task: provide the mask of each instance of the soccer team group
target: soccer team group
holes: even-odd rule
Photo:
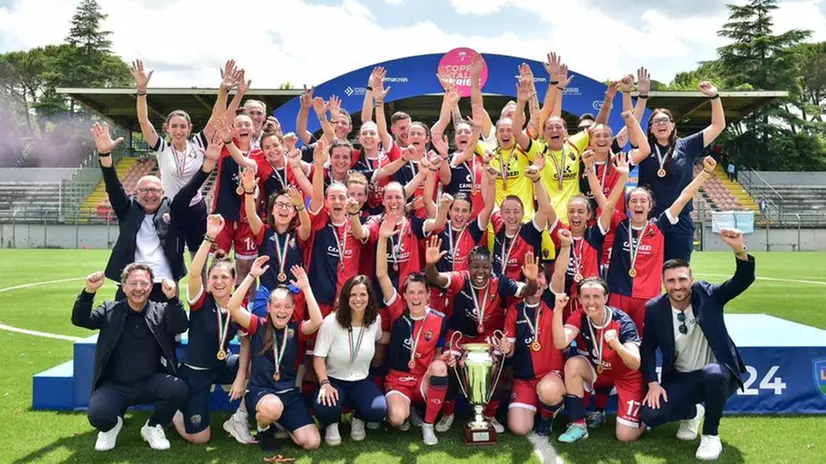
[[[692,198],[715,168],[715,160],[700,155],[726,127],[718,90],[707,82],[698,86],[712,107],[712,122],[703,131],[680,138],[668,109],[653,109],[646,131],[640,125],[651,83],[644,68],[609,85],[599,115],[582,115],[572,131],[561,116],[563,92],[572,79],[558,56],[549,53],[546,65],[550,84],[541,104],[528,65],[519,67],[516,101],[507,102],[494,123],[484,107],[480,84],[482,57],[471,59],[471,115],[460,114],[460,95],[446,70],[438,73],[445,90],[438,121],[431,128],[401,112],[385,116],[385,69],[375,68],[367,83],[356,150],[350,143],[352,120],[334,95],[325,100],[305,88],[294,132],[286,132],[261,101],[243,98],[251,83],[232,60],[226,63],[212,116],[201,132],[194,132],[189,116],[179,109],[169,114],[159,135],[148,118],[147,88],[151,75],[140,61],[133,63],[140,127],[157,158],[161,177],[141,177],[132,197],[125,192],[114,168],[111,153],[122,140],[113,140],[105,123],[92,127],[110,203],[119,221],[119,235],[105,270],[90,275],[73,308],[72,323],[99,331],[88,418],[98,432],[96,450],[113,449],[129,405],[153,402],[156,408],[140,434],[154,449],[168,449],[165,428],[172,422],[182,438],[201,445],[211,439],[209,404],[211,386],[231,384],[230,398],[244,400],[222,427],[240,442],[275,448],[286,436],[305,450],[341,444],[341,414],[351,411],[350,439],[361,440],[384,421],[402,432],[419,425],[425,445],[435,445],[454,422],[463,344],[488,342],[505,360],[505,375],[483,413],[498,433],[550,435],[554,418],[563,410],[571,422],[557,440],[576,443],[604,422],[609,395],[617,391],[616,438],[635,441],[647,427],[682,420],[677,439],[695,440],[704,417],[697,458],[716,459],[723,450],[717,430],[727,400],[741,385],[744,366],[722,320],[723,306],[754,281],[754,258],[746,253],[741,231],[723,230],[720,237],[735,253],[736,273],[719,286],[693,280],[689,263],[693,245]],[[606,124],[617,93],[621,93],[624,125],[617,134]],[[94,307],[94,295],[107,278],[119,284],[115,299]],[[217,170],[212,206],[208,207],[200,189],[213,170]],[[318,117],[323,133],[316,139],[307,129],[310,110]],[[176,336],[188,331],[184,359],[175,358]],[[639,186],[626,193],[629,168],[639,167]],[[508,402],[506,426],[496,419],[503,398]],[[231,354],[228,343],[238,335],[240,354]],[[177,282],[188,274],[187,292],[179,292]],[[656,350],[662,351],[662,374],[657,374]],[[258,433],[252,438],[249,416],[253,417]],[[192,258],[186,272],[184,245]]]

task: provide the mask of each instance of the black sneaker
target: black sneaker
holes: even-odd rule
[[[270,426],[267,430],[263,431],[258,431],[257,435],[257,439],[261,447],[262,451],[270,452],[279,450],[281,445],[280,440],[276,439],[275,434],[275,427]]]
[[[553,418],[549,417],[545,418],[546,417],[542,417],[537,421],[535,429],[535,433],[540,436],[547,437],[551,435],[552,431],[552,426]]]

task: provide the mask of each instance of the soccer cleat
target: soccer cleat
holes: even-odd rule
[[[700,423],[704,416],[705,410],[701,404],[696,404],[696,414],[694,418],[680,421],[680,426],[676,435],[677,439],[685,441],[690,441],[696,439],[698,434]]]
[[[381,428],[381,423],[379,422],[367,422],[366,427],[369,430],[380,430]]]
[[[398,430],[405,432],[410,430],[411,426],[409,420],[405,420],[405,422],[398,427]]]
[[[123,424],[122,418],[118,415],[116,424],[113,428],[106,432],[99,432],[97,438],[95,445],[95,451],[107,451],[113,449],[116,445],[118,435],[122,428]]]
[[[491,417],[485,416],[485,419],[489,421],[490,425],[493,426],[494,429],[496,433],[504,433],[505,431],[505,427],[500,423],[498,421],[495,417]]]
[[[421,427],[425,423],[415,407],[411,407],[409,417],[410,424],[415,427]]]
[[[167,450],[170,448],[170,444],[165,435],[164,428],[159,424],[150,427],[147,422],[141,429],[141,435],[144,441],[148,442],[151,448],[157,450]]]
[[[583,439],[587,439],[589,435],[587,428],[587,426],[583,426],[571,424],[566,431],[566,432],[558,437],[558,441],[565,443],[573,443]]]
[[[352,440],[357,441],[363,441],[366,437],[365,426],[365,422],[357,418],[353,417],[351,423],[351,432],[350,436]]]
[[[259,430],[257,434],[259,445],[262,451],[270,452],[280,450],[280,444],[279,440],[275,437],[275,429],[271,426],[264,430]]]
[[[255,440],[251,434],[249,424],[246,422],[237,420],[234,416],[232,416],[223,423],[223,429],[233,437],[238,442],[242,444],[250,444],[255,442]]]
[[[325,443],[329,446],[335,446],[340,445],[342,440],[339,431],[339,423],[334,423],[327,426],[325,433]]]
[[[603,411],[595,411],[591,412],[587,412],[585,417],[587,426],[590,429],[596,429],[601,425],[606,422],[606,413]]]
[[[718,459],[718,458],[722,452],[722,445],[718,435],[702,435],[700,444],[696,452],[695,457],[700,460],[710,461]]]
[[[449,431],[455,419],[455,415],[451,414],[452,415],[443,415],[435,426],[435,431],[442,433]]]
[[[551,435],[553,419],[552,417],[542,417],[538,419],[536,424],[535,431],[536,434],[543,437],[548,437]]]
[[[434,426],[433,424],[422,424],[422,432],[423,440],[424,444],[431,446],[438,444],[438,439],[435,433]]]

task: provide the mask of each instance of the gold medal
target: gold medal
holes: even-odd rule
[[[226,351],[222,350],[219,350],[216,356],[218,360],[223,361],[227,358],[227,354]]]
[[[660,168],[657,172],[657,174],[660,178],[664,178],[666,176],[666,172],[664,169]]]
[[[577,283],[581,282],[583,279],[583,275],[578,273],[574,275],[574,281]]]
[[[408,368],[412,370],[415,366],[415,362],[414,360],[410,360],[408,363]]]
[[[604,370],[604,367],[600,364],[599,363],[596,367],[596,371],[598,374],[602,374]]]
[[[277,277],[279,282],[285,282],[287,279],[287,277],[285,273],[284,272],[280,272]]]
[[[540,343],[536,340],[535,339],[531,345],[531,349],[536,352],[540,351],[541,347]]]
[[[477,328],[477,335],[482,335],[483,331],[484,333],[484,328],[483,324],[479,324]]]
[[[274,380],[277,382],[280,380],[280,374],[281,373],[277,372],[273,375]]]
[[[398,262],[395,262],[393,266],[393,270],[396,272],[400,271],[399,270],[399,266]]]
[[[240,195],[244,194],[244,190],[242,186],[240,185],[239,185],[236,190],[236,194],[239,195]]]
[[[637,276],[637,272],[635,268],[631,268],[630,270],[629,268],[628,274],[631,278],[635,278]]]

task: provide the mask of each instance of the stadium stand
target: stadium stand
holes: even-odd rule
[[[799,215],[801,227],[811,227],[822,226],[826,221],[826,185],[762,185],[754,184],[750,189],[752,195],[758,199],[765,198],[777,206],[777,213],[781,222],[795,222]]]
[[[5,220],[18,219],[23,220],[56,221],[60,213],[61,182],[11,181],[0,181],[0,219]]]

